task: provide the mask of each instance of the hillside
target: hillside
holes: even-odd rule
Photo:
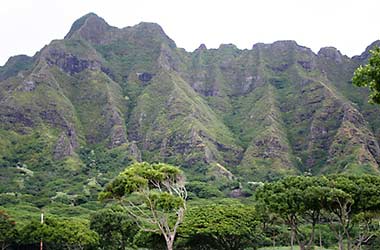
[[[75,21],[65,39],[53,41],[32,57],[24,56],[13,56],[0,70],[0,192],[45,197],[52,199],[84,200],[96,196],[96,192],[131,161],[166,162],[181,166],[187,174],[188,179],[201,181],[230,180],[259,181],[276,179],[282,176],[307,173],[315,175],[331,173],[379,174],[380,154],[380,123],[379,108],[367,103],[367,91],[353,86],[350,82],[355,69],[367,61],[370,49],[380,42],[373,43],[361,55],[350,58],[331,47],[322,48],[317,54],[293,41],[280,41],[269,44],[256,44],[249,50],[241,50],[231,44],[223,44],[217,49],[207,49],[204,44],[191,53],[177,47],[158,24],[144,23],[122,29],[111,26],[95,14],[90,13]]]

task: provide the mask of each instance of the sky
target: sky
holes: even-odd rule
[[[3,65],[10,56],[21,54],[33,55],[44,46],[54,39],[62,39],[69,30],[73,22],[80,17],[92,11],[102,17],[111,25],[120,28],[137,24],[142,21],[158,23],[162,26],[167,35],[175,41],[178,47],[184,48],[188,51],[192,51],[204,43],[209,48],[216,48],[223,43],[233,43],[240,49],[251,48],[253,44],[260,42],[269,43],[279,40],[294,40],[299,44],[310,48],[316,53],[321,47],[332,46],[337,48],[344,54],[350,56],[361,54],[369,44],[376,40],[380,39],[380,24],[378,12],[380,8],[380,0],[228,0],[98,0],[1,0],[0,5],[0,65]]]

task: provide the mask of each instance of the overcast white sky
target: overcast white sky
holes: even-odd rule
[[[253,44],[259,42],[270,43],[277,40],[296,40],[298,44],[309,47],[316,52],[323,46],[336,46],[342,53],[351,56],[359,54],[373,41],[380,39],[380,0],[220,0],[66,0],[0,0],[0,30],[1,34],[0,55],[0,65],[3,65],[10,56],[20,54],[32,55],[54,39],[61,39],[68,32],[71,25],[75,20],[89,12],[93,12],[104,18],[111,25],[118,27],[132,26],[142,21],[155,22],[160,24],[168,35],[176,42],[177,46],[192,51],[204,42],[208,48],[218,47],[222,43],[233,43],[240,48],[251,48]]]

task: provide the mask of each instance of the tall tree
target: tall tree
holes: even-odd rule
[[[291,245],[297,241],[301,249],[309,249],[313,246],[316,224],[320,223],[320,218],[322,215],[324,221],[328,222],[329,227],[339,244],[339,250],[344,250],[359,249],[378,233],[378,229],[375,225],[374,221],[378,221],[380,209],[380,178],[377,176],[354,176],[335,175],[324,177],[289,177],[277,182],[265,184],[263,188],[257,193],[257,197],[261,202],[265,204],[269,211],[273,212],[279,215],[291,229]],[[312,230],[307,234],[301,230],[301,225],[310,225]]]
[[[120,173],[114,180],[109,183],[105,189],[100,195],[100,200],[108,199],[117,200],[135,220],[138,226],[145,231],[160,232],[165,239],[168,250],[172,250],[178,227],[183,220],[186,207],[187,192],[185,186],[185,179],[183,173],[176,167],[164,163],[152,164],[144,162],[133,164]]]
[[[343,250],[344,248],[343,243],[346,242],[346,248],[349,250],[355,248],[360,248],[362,244],[371,239],[374,231],[368,227],[372,224],[373,220],[377,218],[380,211],[380,201],[378,197],[380,197],[380,178],[377,176],[344,176],[337,175],[329,177],[329,182],[325,194],[324,208],[329,216],[330,227],[339,241],[339,249]],[[354,230],[356,227],[363,228],[363,230]]]
[[[324,180],[311,177],[289,177],[277,182],[265,184],[263,188],[258,191],[257,196],[260,202],[266,206],[269,212],[277,213],[289,227],[291,232],[291,237],[290,242],[292,250],[296,241],[301,249],[309,249],[314,245],[315,231],[315,227],[318,222],[322,208],[320,199],[322,191],[319,187]],[[311,231],[307,233],[302,230],[300,226],[308,222],[313,227]]]

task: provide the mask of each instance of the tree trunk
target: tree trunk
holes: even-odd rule
[[[339,250],[344,250],[344,247],[343,238],[341,234],[339,236],[339,241],[338,242],[339,246]]]
[[[169,234],[167,238],[165,238],[166,240],[167,250],[173,250],[174,240],[174,236],[175,235]]]
[[[346,233],[347,241],[347,250],[351,250],[351,238],[348,232],[348,229]]]
[[[173,242],[167,242],[167,250],[173,250]]]
[[[313,221],[312,226],[312,231],[309,241],[306,245],[306,249],[308,250],[313,249],[314,244],[315,232],[315,227],[316,223],[317,222]]]
[[[294,245],[295,235],[295,231],[292,225],[291,230],[291,243],[290,241],[291,245],[291,250],[294,250]]]

